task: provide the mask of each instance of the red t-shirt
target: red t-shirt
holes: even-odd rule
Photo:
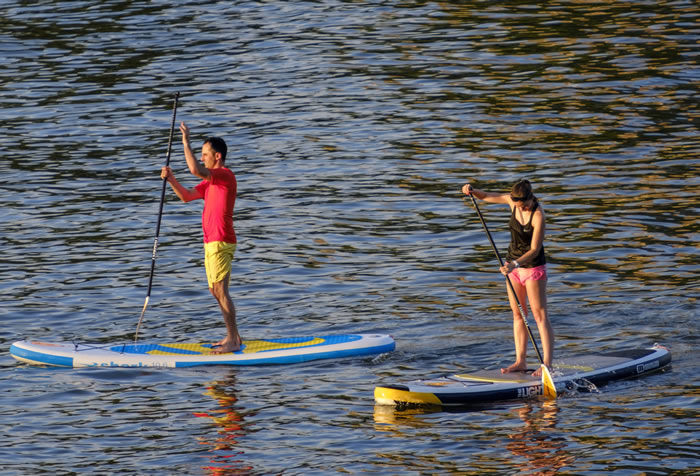
[[[205,243],[220,241],[231,243],[237,242],[233,224],[233,213],[237,190],[237,181],[234,173],[226,167],[210,169],[211,181],[205,179],[195,187],[204,198],[204,207],[202,215],[202,225]]]

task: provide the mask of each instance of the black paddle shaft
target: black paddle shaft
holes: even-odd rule
[[[147,306],[149,301],[152,288],[159,237],[163,211],[167,184],[167,179],[163,178],[162,187],[155,237],[154,241],[148,287],[144,305],[138,322],[133,342],[137,342],[139,332]],[[175,97],[170,131],[165,166],[167,167],[170,161],[172,142],[174,134],[175,122],[179,96],[179,92],[176,92]]]
[[[523,321],[525,325],[530,339],[533,345],[540,363],[544,366],[544,362],[541,354],[533,335],[525,315],[524,310],[518,298],[511,281],[508,275],[506,275],[506,281],[514,297],[520,312]],[[503,261],[490,233],[486,223],[473,195],[470,190],[469,195],[475,208],[486,233],[499,262],[500,266],[504,265]]]
[[[147,296],[150,296],[151,292],[154,273],[157,249],[164,206],[165,196],[167,185],[167,179],[163,178],[160,202],[154,244],[153,248],[149,282],[148,287]],[[176,92],[174,104],[170,131],[166,158],[165,167],[169,166],[173,136],[174,136],[174,130],[179,96],[179,92]]]

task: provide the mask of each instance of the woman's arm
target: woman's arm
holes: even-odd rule
[[[544,214],[540,206],[538,207],[532,221],[533,233],[530,250],[523,255],[517,260],[520,265],[527,263],[534,259],[539,253],[543,245],[545,230],[545,225]]]
[[[492,192],[488,192],[478,189],[474,188],[468,183],[462,187],[462,192],[466,195],[472,195],[477,198],[485,201],[491,203],[505,203],[510,205],[510,194],[496,193]]]

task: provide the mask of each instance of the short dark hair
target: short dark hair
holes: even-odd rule
[[[528,200],[535,197],[530,183],[527,179],[521,179],[513,185],[511,191],[511,196],[519,197]]]
[[[221,162],[225,162],[226,157],[227,153],[227,146],[225,142],[222,138],[218,137],[210,137],[205,140],[204,144],[209,143],[214,152],[217,152],[221,154]]]

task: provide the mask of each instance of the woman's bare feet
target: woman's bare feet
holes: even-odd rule
[[[517,362],[506,368],[501,368],[501,373],[509,373],[514,372],[523,371],[527,370],[527,364],[525,363],[521,363]]]
[[[541,365],[531,374],[535,377],[541,377],[542,375],[543,370],[542,369],[542,365]],[[547,366],[547,367],[550,371],[551,373],[551,366]]]

